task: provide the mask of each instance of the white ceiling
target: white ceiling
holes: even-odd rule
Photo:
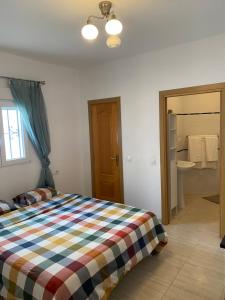
[[[152,50],[165,48],[170,46],[203,38],[225,32],[225,0],[113,0],[113,9],[124,24],[124,30],[122,34],[122,47],[115,49],[108,49],[105,44],[105,36],[103,24],[99,22],[100,35],[97,41],[91,43],[83,40],[80,34],[80,29],[90,14],[99,14],[98,0],[0,0],[0,49],[21,55],[50,62],[79,67],[125,57]]]

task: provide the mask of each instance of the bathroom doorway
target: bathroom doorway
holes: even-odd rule
[[[225,84],[217,84],[160,92],[160,123],[161,145],[161,168],[162,190],[162,220],[164,224],[168,224],[172,221],[180,218],[186,222],[201,223],[201,217],[204,224],[207,220],[219,231],[220,226],[220,236],[225,235],[225,193],[224,189],[225,169],[223,162],[225,157],[224,140],[224,133],[225,123],[224,119],[225,105]]]

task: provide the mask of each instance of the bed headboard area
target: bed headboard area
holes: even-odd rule
[[[40,170],[40,163],[33,153],[32,160],[33,161],[18,165],[13,165],[9,167],[5,168],[0,168],[0,199],[5,200],[10,200],[15,196],[23,192],[31,189],[35,187],[37,183]]]

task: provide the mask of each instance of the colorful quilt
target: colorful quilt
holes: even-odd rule
[[[156,217],[153,213],[133,207],[81,196],[74,194],[65,194],[54,197],[49,201],[42,201],[27,207],[0,216],[0,294],[4,299],[45,300],[53,299],[57,300],[108,299],[109,295],[121,278],[146,256],[160,251],[166,243],[167,235]]]

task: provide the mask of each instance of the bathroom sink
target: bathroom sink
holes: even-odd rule
[[[189,169],[195,166],[196,164],[193,162],[188,161],[184,161],[178,160],[177,162],[177,166],[178,170],[184,171]]]
[[[183,178],[185,174],[184,173],[196,165],[196,163],[188,161],[186,161],[178,160],[177,163],[178,175],[177,179],[178,187],[178,208],[184,208],[185,206],[184,194],[183,183]]]

